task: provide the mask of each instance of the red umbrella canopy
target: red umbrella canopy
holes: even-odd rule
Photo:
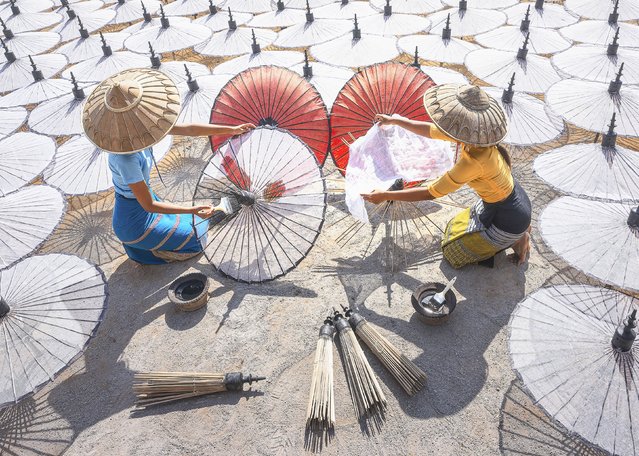
[[[211,113],[211,124],[234,125],[245,123],[252,123],[259,126],[269,125],[290,131],[307,144],[314,153],[320,165],[324,163],[328,154],[330,138],[330,131],[327,109],[318,92],[306,79],[291,70],[273,66],[262,66],[244,70],[228,82],[217,97]],[[210,139],[214,150],[227,140],[229,136],[217,136]]]
[[[379,113],[388,115],[397,114],[415,120],[430,120],[423,105],[422,98],[426,90],[435,84],[432,79],[417,68],[399,63],[390,62],[367,67],[352,77],[344,86],[338,95],[333,105],[331,115],[331,153],[336,166],[344,175],[349,156],[349,147],[344,141],[348,143],[366,134],[373,125],[375,115]]]

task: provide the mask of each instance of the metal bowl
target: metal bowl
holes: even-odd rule
[[[176,279],[170,286],[168,292],[168,298],[179,310],[186,311],[193,311],[202,307],[207,304],[208,300],[209,281],[207,276],[201,273],[190,273]]]
[[[444,324],[449,318],[456,306],[456,297],[452,289],[447,292],[445,296],[445,301],[441,308],[437,308],[429,303],[431,297],[435,294],[444,291],[446,284],[433,282],[434,283],[427,283],[419,287],[412,295],[411,300],[413,306],[419,318],[425,323],[432,326]]]

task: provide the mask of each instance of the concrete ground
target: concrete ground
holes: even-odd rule
[[[332,306],[360,304],[364,316],[429,374],[426,389],[409,398],[369,351],[365,350],[389,400],[386,421],[378,432],[368,435],[356,420],[337,352],[335,364],[336,429],[334,439],[321,450],[326,455],[593,455],[601,454],[550,421],[526,394],[511,367],[507,345],[509,316],[518,302],[534,290],[547,284],[593,282],[569,267],[544,245],[536,225],[539,211],[557,195],[531,174],[531,160],[540,149],[514,150],[515,174],[529,192],[535,211],[532,254],[526,267],[517,267],[502,253],[494,270],[472,265],[456,272],[441,258],[437,235],[425,243],[426,253],[412,269],[391,273],[385,263],[385,243],[375,242],[370,256],[360,257],[369,237],[365,228],[346,246],[335,241],[352,223],[345,215],[341,179],[330,163],[326,168],[331,191],[324,229],[307,257],[294,271],[275,281],[257,285],[240,284],[217,274],[204,258],[163,266],[139,266],[127,259],[110,229],[112,194],[70,200],[69,214],[40,252],[61,251],[78,254],[100,264],[108,280],[108,309],[97,333],[85,353],[46,388],[17,405],[0,411],[0,450],[7,455],[63,454],[74,455],[293,455],[304,454],[305,415],[318,328]],[[239,370],[268,377],[241,394],[227,393],[164,405],[133,414],[132,376],[134,371],[193,371],[226,372]],[[417,319],[410,303],[411,293],[423,282],[448,280],[456,275],[459,304],[446,325],[430,328]],[[203,146],[197,155],[177,146],[160,166],[167,187],[153,181],[158,192],[175,200],[187,200],[210,151]],[[196,269],[211,276],[212,287],[208,306],[192,313],[180,313],[167,301],[167,287],[177,276]],[[464,189],[442,203],[424,205],[435,225],[442,229],[446,221],[475,197]],[[572,131],[548,147],[589,138]]]

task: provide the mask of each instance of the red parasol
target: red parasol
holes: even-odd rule
[[[396,114],[415,120],[430,120],[423,105],[422,98],[426,90],[435,84],[431,78],[417,68],[400,63],[388,62],[367,67],[355,75],[344,85],[332,107],[331,118],[332,157],[339,170],[344,174],[349,159],[349,148],[347,144],[364,135],[373,126],[375,115],[379,113],[389,115]]]
[[[262,66],[245,70],[229,81],[217,97],[211,113],[211,124],[232,125],[251,122],[257,125],[269,125],[287,130],[297,136],[311,148],[321,166],[325,161],[329,151],[330,133],[327,109],[318,92],[306,79],[290,70],[272,66]],[[214,151],[229,137],[218,136],[210,138]]]

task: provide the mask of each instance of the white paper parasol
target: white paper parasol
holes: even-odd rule
[[[80,17],[83,25],[90,33],[96,31],[109,23],[115,16],[115,12],[108,9],[104,9],[88,12],[77,13],[70,7],[66,12],[63,22],[52,29],[51,31],[61,34],[62,41],[66,41],[74,39],[78,35],[78,31],[80,28],[78,18]]]
[[[564,196],[551,203],[543,212],[540,219],[540,228],[543,239],[552,249],[557,254],[572,266],[589,275],[609,284],[633,291],[639,291],[639,227],[629,225],[628,220],[633,206],[628,204],[601,202]]]
[[[256,14],[267,12],[272,10],[271,0],[226,0],[223,5],[225,8],[229,8],[233,11],[238,12]]]
[[[62,95],[69,92],[72,88],[71,82],[63,79],[45,79],[40,70],[33,64],[34,69],[32,72],[32,82],[13,91],[4,96],[0,97],[0,108],[19,106],[25,106],[30,104],[39,103]]]
[[[315,19],[313,13],[307,10],[306,15],[306,21],[299,24],[288,27],[279,32],[278,36],[274,43],[277,46],[288,48],[294,48],[305,47],[323,43],[349,33],[352,28],[350,21],[344,20],[320,19]]]
[[[618,48],[614,55],[608,55],[606,46],[589,45],[585,44],[576,46],[552,57],[552,62],[558,70],[572,77],[593,81],[608,82],[615,77],[621,64],[625,63],[624,82],[630,84],[639,84],[639,49]]]
[[[160,2],[157,0],[118,0],[111,8],[116,12],[115,16],[110,22],[114,24],[118,24],[137,21],[141,18],[145,10],[152,15],[157,12],[160,6]]]
[[[211,110],[219,92],[224,86],[234,75],[228,74],[226,75],[210,75],[194,78],[189,76],[186,82],[181,83],[179,86],[182,102],[180,114],[178,118],[178,123],[209,123],[211,115]]]
[[[56,46],[60,41],[60,35],[50,32],[26,32],[13,34],[11,30],[5,29],[3,39],[8,48],[13,52],[16,57],[21,58],[42,53]],[[0,60],[4,61],[7,58],[3,55]],[[11,38],[6,37],[8,32]]]
[[[248,22],[248,27],[269,28],[276,28],[287,27],[303,23],[305,20],[305,13],[298,9],[286,8],[281,0],[277,1],[277,10],[257,15]]]
[[[489,49],[481,49],[469,53],[465,59],[465,63],[468,70],[480,79],[492,85],[506,89],[513,73],[516,74],[518,90],[531,93],[543,93],[552,85],[562,79],[551,64],[550,59],[533,54],[528,54],[525,41],[524,46],[515,52]]]
[[[200,13],[208,10],[209,6],[209,0],[176,0],[166,5],[165,10],[166,15],[187,16],[196,15]]]
[[[542,0],[537,0],[535,3],[523,2],[506,9],[504,11],[508,16],[508,24],[513,25],[518,25],[527,12],[530,6],[530,14],[531,26],[546,28],[558,28],[567,26],[575,23],[579,20],[578,16],[572,14],[568,11],[561,4],[546,3]]]
[[[53,11],[66,16],[68,9],[67,7],[72,8],[75,13],[79,15],[92,12],[100,9],[104,7],[104,2],[100,0],[88,0],[74,1],[56,0],[56,7]],[[110,0],[106,3],[110,3],[113,1]]]
[[[546,102],[551,110],[562,117],[568,122],[584,129],[597,132],[605,132],[612,115],[616,112],[617,133],[626,136],[639,136],[639,87],[622,84],[620,74],[617,78],[609,84],[604,83],[569,79],[559,82],[551,87],[546,94]]]
[[[0,196],[4,196],[24,186],[40,175],[53,159],[56,149],[55,142],[51,138],[33,133],[19,132],[0,140]]]
[[[358,18],[362,18],[376,14],[378,12],[371,7],[369,2],[365,1],[349,0],[343,0],[339,3],[335,2],[315,9],[313,12],[316,18],[329,19],[340,19],[351,20],[356,14]]]
[[[113,185],[111,173],[108,164],[108,153],[96,147],[83,134],[73,137],[58,148],[53,163],[45,171],[43,176],[46,183],[57,188],[66,194],[75,195],[81,195],[100,192],[110,189]],[[157,162],[169,151],[173,137],[167,136],[159,143],[153,147],[153,155]]]
[[[11,55],[11,50],[6,44],[4,56],[6,60],[0,65],[0,92],[5,92],[14,90],[25,86],[34,81],[34,64],[44,77],[50,77],[58,73],[61,69],[67,65],[67,58],[61,54],[50,54],[16,59],[15,55]]]
[[[195,51],[203,55],[218,56],[233,56],[245,53],[251,48],[251,44],[256,42],[263,46],[269,46],[277,37],[277,33],[270,30],[242,28],[229,29],[215,33],[210,39],[194,48]]]
[[[205,15],[193,20],[193,23],[205,26],[215,32],[221,31],[228,28],[228,21],[232,19],[235,21],[236,25],[242,25],[247,23],[252,19],[253,15],[249,13],[238,12],[232,13],[229,7],[226,12],[223,8],[219,8],[211,4],[209,6],[209,14]]]
[[[324,103],[329,111],[337,95],[344,85],[354,74],[351,70],[332,66],[317,62],[310,62],[306,61],[306,63],[297,65],[290,69],[305,77],[317,90],[321,96]]]
[[[126,69],[144,67],[148,65],[149,59],[143,55],[127,51],[123,51],[113,52],[109,45],[103,44],[102,49],[102,55],[85,60],[72,66],[63,72],[63,77],[70,79],[72,72],[78,81],[85,82],[100,82],[109,77]]]
[[[15,5],[23,12],[41,12],[46,11],[52,8],[54,4],[53,0],[9,0],[3,2],[0,6],[0,16],[3,18],[12,14],[11,7]]]
[[[125,47],[134,52],[144,53],[148,51],[148,43],[151,42],[155,50],[160,53],[171,52],[192,47],[209,39],[212,33],[210,29],[204,26],[191,23],[187,18],[165,17],[161,6],[160,10],[162,15],[160,25],[146,28],[132,34],[125,42]],[[186,18],[186,22],[182,21]]]
[[[502,141],[508,144],[523,146],[543,143],[554,139],[561,135],[564,129],[564,124],[562,119],[548,111],[544,102],[527,94],[513,91],[512,85],[507,91],[495,88],[483,88],[490,96],[499,101],[506,115],[508,122],[508,133]],[[515,89],[517,84],[515,79]]]
[[[561,36],[558,31],[551,29],[536,27],[530,27],[524,31],[521,30],[521,26],[504,26],[497,29],[475,37],[476,42],[483,46],[494,49],[509,51],[515,49],[520,46],[528,33],[530,33],[529,41],[528,45],[530,52],[538,54],[550,54],[563,51],[571,47],[572,43]]]
[[[63,15],[49,12],[32,12],[22,11],[19,6],[11,6],[9,10],[4,13],[0,16],[7,27],[11,29],[14,33],[27,32],[40,30],[57,24],[63,20]]]
[[[610,13],[615,9],[615,1],[607,0],[566,0],[565,4],[566,8],[576,14],[585,18],[604,20],[608,20]],[[619,20],[624,21],[636,20],[639,19],[639,4],[633,1],[621,0],[618,5]]]
[[[458,8],[451,8],[431,14],[429,17],[432,23],[431,33],[440,35],[446,26],[450,14],[450,27],[452,30],[452,36],[458,37],[475,35],[489,31],[506,24],[507,17],[503,12],[495,10],[475,8],[469,8],[465,10],[461,10]]]
[[[314,9],[320,7],[333,3],[334,0],[284,0],[285,7],[290,8],[303,10],[307,8],[307,5]]]
[[[161,56],[157,55],[149,42],[150,50],[150,67],[160,71],[169,76],[177,84],[185,82],[187,78],[185,70],[185,64],[193,77],[208,75],[210,74],[209,68],[202,64],[188,61],[162,61]]]
[[[444,84],[454,83],[455,84],[469,84],[468,79],[462,74],[457,71],[448,68],[431,66],[421,66],[421,70],[433,80],[437,85]]]
[[[439,0],[392,0],[391,5],[394,13],[411,14],[428,14],[444,8],[444,4]],[[387,0],[371,0],[370,2],[373,8],[377,9],[379,11],[383,11],[387,4]],[[515,0],[499,0],[502,1],[507,1],[511,2]]]
[[[467,54],[474,50],[480,49],[479,46],[467,41],[456,38],[445,39],[438,35],[420,35],[404,36],[398,40],[398,47],[404,52],[410,55],[417,51],[419,57],[425,60],[462,65]]]
[[[9,269],[0,272],[0,293],[2,297],[4,317],[0,317],[0,331],[5,342],[0,350],[0,362],[4,366],[0,380],[0,404],[14,403],[50,382],[82,352],[94,334],[102,317],[106,303],[106,281],[101,271],[84,260],[71,255],[51,254],[28,258]]]
[[[126,33],[133,34],[143,30],[161,26],[162,22],[160,17],[154,17],[148,12],[140,16],[141,21],[126,28],[122,31]],[[175,16],[170,16],[170,25],[183,25],[188,26],[191,22],[190,18]]]
[[[23,124],[28,115],[26,109],[19,107],[14,107],[12,108],[7,108],[0,110],[0,139],[11,134]]]
[[[421,32],[425,32],[429,30],[431,26],[431,22],[426,18],[417,15],[409,14],[400,14],[392,12],[391,14],[379,13],[361,19],[360,23],[362,28],[371,34],[391,37],[407,35]]]
[[[211,71],[215,75],[221,75],[228,74],[235,75],[249,68],[260,66],[278,66],[288,68],[303,61],[304,56],[301,52],[293,51],[260,51],[260,52],[244,55],[218,65]]]
[[[516,4],[518,0],[487,0],[489,1],[481,0],[467,0],[467,8],[500,9],[506,8]],[[457,7],[459,4],[459,0],[442,0],[443,4],[453,7]]]
[[[89,35],[85,28],[85,33],[81,34],[78,38],[58,48],[57,52],[61,53],[67,56],[69,63],[77,63],[91,58],[98,57],[103,55],[103,43],[100,35]],[[113,33],[103,33],[104,38],[113,51],[122,50],[124,41],[130,36],[129,33],[119,32]]]
[[[608,21],[586,20],[560,29],[559,32],[565,37],[574,41],[603,46],[612,42],[616,32],[620,28],[620,36],[624,38],[619,42],[620,47],[639,47],[639,26],[627,23],[620,22],[616,23],[609,23]]]

